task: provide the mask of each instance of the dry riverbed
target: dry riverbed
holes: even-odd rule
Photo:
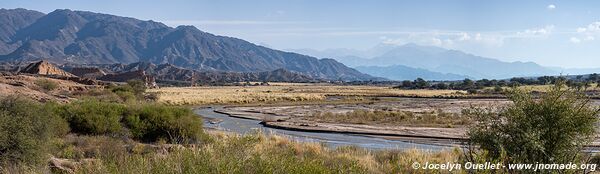
[[[324,120],[315,118],[315,114],[322,113],[344,114],[353,112],[357,110],[372,111],[379,111],[402,112],[412,113],[416,115],[424,115],[441,112],[456,117],[460,117],[462,109],[473,107],[483,107],[485,108],[506,106],[510,101],[503,99],[445,99],[423,98],[387,98],[377,102],[334,104],[321,104],[282,106],[281,105],[271,106],[235,106],[225,107],[215,111],[234,117],[249,119],[259,120],[263,121],[263,125],[268,127],[293,130],[313,132],[325,132],[359,134],[367,136],[374,136],[394,140],[404,140],[431,143],[432,142],[451,143],[456,144],[466,139],[467,125],[438,125],[426,124],[429,120],[425,120],[413,124],[409,123],[401,123],[368,121],[360,123],[347,123],[342,120],[338,121]],[[600,137],[596,137],[590,146],[600,147]],[[593,100],[594,105],[600,106],[600,100]]]
[[[460,117],[461,109],[472,107],[499,107],[508,104],[509,101],[502,99],[443,99],[421,98],[386,98],[376,102],[341,104],[297,105],[291,106],[246,106],[226,107],[217,111],[234,117],[238,117],[250,119],[261,120],[265,126],[284,129],[288,129],[306,131],[347,133],[381,136],[426,138],[449,139],[461,140],[465,138],[466,125],[432,125],[426,116],[436,116],[442,113],[450,117]],[[353,122],[356,120],[338,120],[324,119],[323,113],[340,114],[338,115],[347,114],[358,110],[366,112],[375,111],[382,111],[394,113],[409,114],[413,117],[418,118],[424,118],[423,120],[415,121],[382,122],[374,120],[366,120],[359,123]]]

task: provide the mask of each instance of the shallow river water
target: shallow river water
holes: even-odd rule
[[[326,133],[308,132],[287,130],[263,127],[258,120],[244,119],[240,118],[230,117],[227,115],[214,112],[218,107],[209,107],[207,108],[198,108],[194,110],[195,113],[210,119],[205,119],[204,124],[204,128],[210,128],[242,134],[247,134],[259,131],[266,133],[271,133],[284,136],[297,141],[308,142],[315,142],[324,143],[330,147],[347,146],[356,146],[373,150],[384,149],[409,149],[414,148],[423,150],[436,151],[452,148],[451,146],[446,146],[425,144],[421,144],[408,141],[390,140],[374,137],[370,137],[361,135],[334,133]],[[215,123],[208,120],[211,119],[223,120]]]

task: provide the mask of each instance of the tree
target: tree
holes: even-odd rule
[[[491,109],[472,108],[464,111],[466,115],[472,116],[478,124],[472,125],[468,132],[471,145],[477,146],[488,161],[497,160],[507,163],[539,163],[550,164],[554,163],[565,164],[571,162],[575,163],[582,159],[580,153],[584,146],[593,139],[595,132],[595,126],[597,121],[598,109],[591,106],[590,101],[584,94],[577,91],[562,88],[563,84],[559,83],[549,91],[541,95],[537,98],[528,93],[516,89],[509,94],[510,100],[514,103],[496,113]],[[475,159],[471,156],[470,160]]]
[[[503,92],[504,89],[500,86],[496,85],[494,88],[494,92],[501,93],[499,92]]]
[[[393,88],[406,89],[412,89],[413,87],[413,83],[409,80],[405,80],[398,86],[397,86]]]
[[[469,89],[474,88],[474,83],[471,79],[465,78],[467,79],[464,79],[461,85],[461,88],[464,89]]]
[[[553,82],[553,81],[551,76],[540,76],[542,77],[538,77],[537,79],[540,84],[545,84],[543,85],[548,84]]]
[[[437,83],[431,86],[435,89],[449,89],[449,85],[443,82],[438,82],[440,83]]]
[[[594,74],[590,74],[587,79],[588,82],[595,82],[599,80],[600,80],[600,76],[596,73],[592,73]]]
[[[429,83],[423,79],[421,78],[417,78],[414,82],[416,88],[419,89],[424,89],[429,87]]]

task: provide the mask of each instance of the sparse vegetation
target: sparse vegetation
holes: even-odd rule
[[[594,132],[596,110],[591,109],[582,94],[560,90],[551,90],[535,97],[523,92],[510,95],[515,105],[499,111],[467,110],[463,114],[432,111],[359,110],[343,113],[320,112],[306,117],[325,122],[363,124],[389,124],[409,126],[447,127],[475,125],[470,134],[473,141],[480,149],[471,151],[475,156],[465,155],[458,151],[424,152],[416,150],[402,150],[369,151],[354,147],[329,148],[317,143],[299,143],[283,137],[272,135],[256,134],[241,136],[218,133],[206,134],[202,128],[202,120],[187,108],[146,101],[148,96],[144,88],[133,82],[124,85],[109,87],[105,90],[95,90],[81,95],[78,100],[62,104],[49,102],[42,103],[11,97],[0,100],[0,164],[3,173],[35,173],[64,172],[48,168],[47,161],[51,156],[68,159],[75,173],[396,173],[427,173],[444,171],[415,170],[410,167],[413,162],[459,162],[481,160],[509,162],[521,162],[542,161],[548,163],[560,163],[583,159],[579,151]],[[158,96],[159,101],[170,104],[243,103],[263,103],[285,101],[325,101],[328,96],[342,96],[359,98],[378,96],[426,96],[463,95],[465,91],[449,90],[401,90],[384,87],[366,86],[292,85],[272,84],[272,86],[175,88],[155,89],[149,90]],[[419,86],[433,86],[428,82],[418,81]],[[494,87],[494,91],[506,91],[501,87]]]
[[[46,78],[40,78],[36,80],[35,83],[37,85],[42,89],[48,91],[52,91],[58,88],[58,84],[55,82]]]
[[[529,87],[533,86],[535,90],[539,87],[543,88],[560,82],[570,88],[580,90],[585,90],[591,88],[600,81],[600,75],[595,73],[589,75],[585,78],[581,75],[569,79],[563,76],[541,76],[537,78],[531,78],[515,77],[508,80],[483,79],[475,81],[467,78],[461,81],[451,82],[430,82],[423,80],[425,79],[418,78],[413,81],[405,80],[401,84],[393,87],[399,89],[441,89],[445,90],[449,89],[458,90],[465,90],[472,94],[479,93],[479,91],[497,93],[503,92],[502,87]],[[482,90],[486,88],[490,88],[495,90]]]
[[[366,86],[343,86],[321,85],[306,85],[302,86],[297,84],[279,84],[268,86],[258,86],[238,87],[234,86],[202,87],[189,87],[150,89],[148,92],[158,94],[158,101],[175,105],[223,104],[267,103],[272,102],[288,102],[311,101],[323,101],[327,99],[327,96],[398,96],[421,97],[451,96],[456,95],[464,95],[464,92],[455,90],[396,90],[388,87]]]
[[[581,151],[593,138],[595,134],[595,127],[597,123],[599,110],[591,106],[589,101],[581,92],[566,89],[559,83],[548,91],[537,98],[528,93],[519,90],[513,91],[510,95],[513,104],[496,112],[489,109],[474,108],[466,111],[475,117],[478,124],[474,124],[468,134],[473,144],[478,146],[480,150],[473,149],[474,154],[484,154],[483,158],[487,161],[501,161],[505,163],[530,163],[557,164],[578,163],[583,160]],[[471,156],[470,161],[478,157]]]
[[[403,111],[381,111],[377,110],[373,111],[363,110],[355,110],[355,111],[344,113],[318,112],[308,119],[313,119],[316,121],[320,121],[334,123],[366,124],[388,124],[410,126],[444,127],[464,126],[471,123],[471,119],[465,116],[461,116],[460,114],[445,113],[440,110],[434,112],[418,113]]]

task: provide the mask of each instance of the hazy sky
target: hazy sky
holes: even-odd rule
[[[581,67],[600,67],[600,1],[510,1],[474,0],[470,1],[450,0],[429,1],[369,0],[240,0],[236,1],[168,0],[161,1],[143,0],[104,0],[100,1],[82,0],[0,0],[0,8],[26,8],[47,13],[57,9],[69,9],[99,12],[150,20],[159,21],[171,26],[184,25],[193,25],[206,32],[240,38],[277,49],[294,49],[307,48],[316,49],[339,48],[367,49],[381,43],[394,44],[403,44],[411,42],[423,45],[435,45],[508,61],[533,61],[546,66]]]

